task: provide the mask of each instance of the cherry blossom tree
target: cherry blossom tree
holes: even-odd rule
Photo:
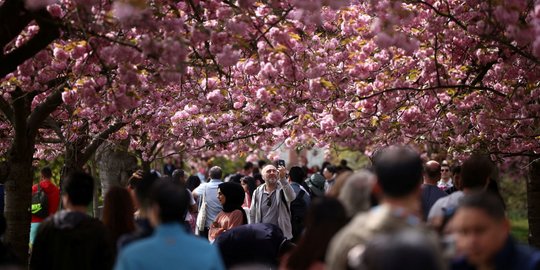
[[[532,0],[483,1],[477,0],[440,0],[324,1],[320,0],[156,1],[119,0],[115,2],[86,0],[52,2],[32,0],[2,0],[0,7],[0,42],[3,49],[0,55],[0,132],[7,140],[0,142],[6,157],[1,174],[6,181],[9,230],[7,238],[15,244],[21,254],[25,254],[29,219],[25,211],[30,203],[31,167],[34,155],[65,153],[74,168],[81,167],[102,140],[131,138],[131,146],[145,159],[151,159],[160,143],[172,143],[183,152],[246,153],[255,148],[267,148],[280,142],[290,146],[333,144],[368,151],[379,145],[394,143],[438,144],[457,157],[476,151],[488,153],[500,160],[517,156],[537,159],[540,151],[539,105],[540,4]],[[530,223],[535,237],[540,226]],[[53,148],[48,145],[59,140],[61,147]]]

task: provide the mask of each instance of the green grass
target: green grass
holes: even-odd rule
[[[527,218],[512,218],[511,221],[511,234],[520,242],[526,244],[528,243],[528,222]]]

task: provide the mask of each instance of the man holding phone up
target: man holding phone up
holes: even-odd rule
[[[279,226],[286,238],[291,239],[292,235],[290,207],[290,203],[294,200],[296,195],[286,177],[286,169],[283,161],[279,160],[277,169],[274,165],[268,165],[264,167],[261,172],[265,184],[258,187],[253,193],[250,211],[250,219],[251,223],[270,223]]]

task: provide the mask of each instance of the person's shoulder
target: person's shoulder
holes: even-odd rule
[[[459,202],[464,195],[465,194],[461,191],[457,191],[453,193],[440,199],[441,203],[441,205],[446,207],[449,206],[456,207]]]
[[[233,211],[232,210],[231,215],[236,216],[241,216],[243,215],[242,211],[244,210],[242,210],[237,209]]]
[[[262,184],[256,188],[254,192],[254,193],[257,192],[262,192],[260,191],[264,189],[266,184]]]
[[[339,231],[338,232],[334,238],[348,239],[352,235],[356,235],[360,233],[364,233],[367,232],[361,228],[367,227],[366,226],[366,222],[370,219],[373,214],[369,210],[368,212],[360,213],[356,214],[348,224],[346,225]]]
[[[433,186],[432,192],[436,194],[437,196],[444,197],[448,196],[448,193],[447,193],[439,188],[435,186]]]
[[[540,269],[540,250],[530,246],[522,244],[518,244],[512,237],[509,242],[516,246],[516,256],[517,256],[516,260],[520,265],[522,269]]]
[[[435,203],[434,206],[442,207],[446,206],[450,203],[451,203],[455,196],[450,195],[439,198]]]
[[[148,250],[152,250],[154,245],[155,245],[153,237],[147,237],[145,238],[137,239],[137,240],[130,243],[123,248],[121,252],[121,255],[126,256],[133,256],[133,254],[137,254],[144,253]]]
[[[361,216],[357,215],[352,221],[336,233],[329,243],[328,251],[326,255],[326,261],[328,265],[329,269],[338,268],[342,268],[346,263],[347,255],[350,250],[356,245],[361,244],[365,242],[365,237],[359,234],[365,233],[365,231],[356,227],[358,222],[362,222]]]
[[[208,186],[212,188],[216,188],[217,189],[220,184],[224,183],[224,182],[220,180],[221,181],[217,181],[213,180],[211,182],[207,183]]]
[[[106,232],[108,231],[107,227],[98,219],[94,217],[87,215],[86,215],[77,228],[82,229],[84,228],[101,232],[105,231]]]
[[[202,183],[191,192],[193,192],[197,194],[199,194],[201,191],[202,190],[209,184],[207,183]]]
[[[48,180],[43,180],[38,184],[47,192],[59,192],[59,189],[52,181]]]
[[[54,215],[52,215],[48,217],[41,222],[40,223],[38,228],[38,232],[47,231],[51,231],[49,230],[55,229],[54,220]]]

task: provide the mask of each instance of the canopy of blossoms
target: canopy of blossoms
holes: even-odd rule
[[[503,156],[539,154],[539,113],[540,3],[525,0],[487,1],[466,0],[456,1],[323,1],[319,0],[259,1],[248,0],[230,1],[151,1],[125,0],[113,2],[96,0],[56,1],[27,0],[22,8],[35,16],[15,39],[4,42],[3,61],[45,32],[46,26],[55,29],[58,37],[11,70],[3,69],[0,92],[4,115],[0,117],[3,151],[8,151],[16,113],[7,107],[19,97],[33,94],[32,108],[36,108],[52,97],[60,101],[38,136],[38,156],[45,157],[61,153],[63,144],[82,136],[94,136],[116,124],[117,130],[110,139],[131,139],[132,148],[148,152],[156,142],[173,142],[180,151],[209,151],[239,153],[284,142],[287,146],[336,144],[356,149],[395,142],[440,143],[456,154],[478,149]],[[4,0],[0,2],[4,11],[21,1]]]

